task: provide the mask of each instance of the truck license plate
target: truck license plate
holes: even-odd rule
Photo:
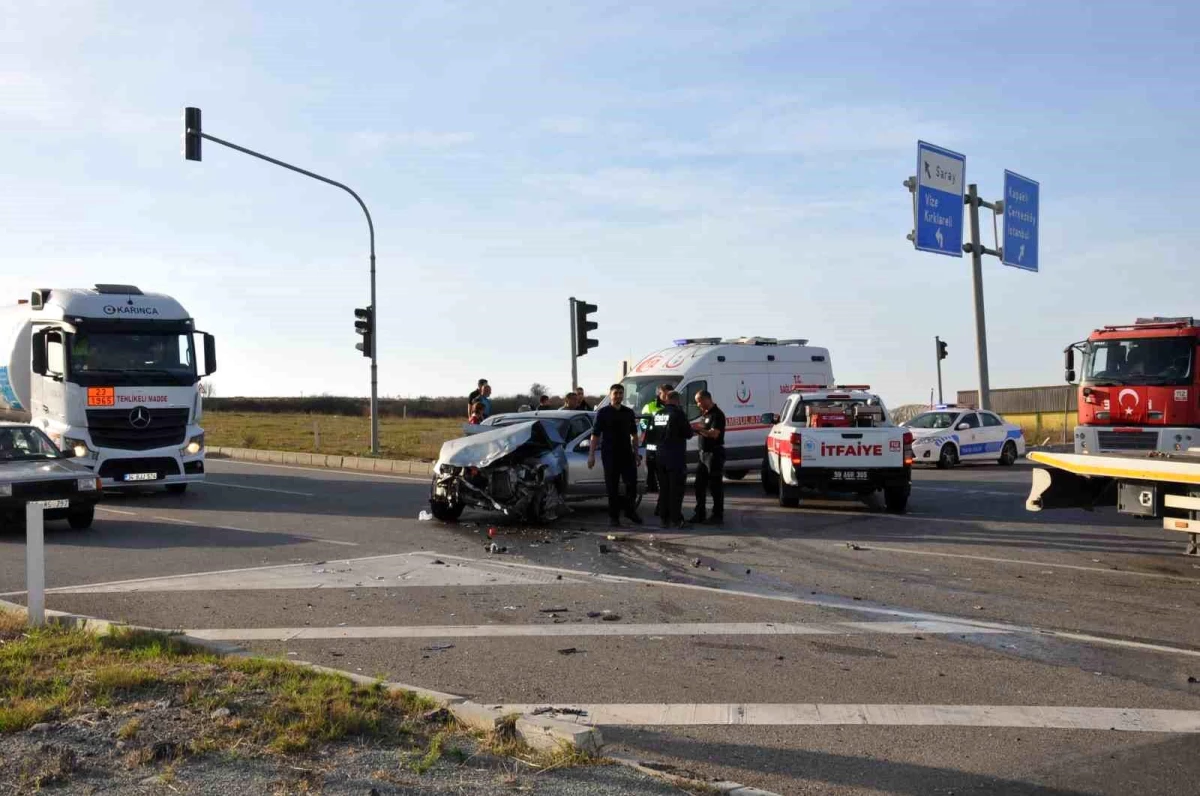
[[[58,500],[54,500],[38,501],[37,503],[43,510],[58,509],[64,509],[69,508],[69,499],[60,499]]]
[[[129,473],[125,475],[123,480],[127,482],[136,481],[153,481],[158,479],[157,473],[152,472],[150,473]]]
[[[850,481],[865,481],[869,479],[868,471],[835,471],[833,474],[833,480]]]

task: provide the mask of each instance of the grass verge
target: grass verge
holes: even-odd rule
[[[327,415],[217,412],[206,411],[201,421],[208,446],[251,448],[336,455],[366,456],[370,449],[369,421],[368,417]],[[407,419],[384,417],[380,419],[380,455],[385,458],[435,460],[444,441],[462,436],[461,428],[463,421],[452,419]]]

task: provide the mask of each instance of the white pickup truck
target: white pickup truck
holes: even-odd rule
[[[877,491],[882,491],[887,510],[897,514],[905,511],[911,487],[913,434],[893,424],[881,399],[864,388],[830,388],[798,390],[788,398],[780,415],[765,414],[762,422],[771,424],[762,471],[763,488],[768,494],[777,493],[781,507],[797,507],[803,488],[825,492],[851,492],[865,499]]]

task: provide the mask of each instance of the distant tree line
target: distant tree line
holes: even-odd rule
[[[278,414],[291,413],[351,416],[369,416],[369,401],[365,398],[323,395],[299,397],[212,397],[203,399],[205,410],[219,412],[273,413]],[[381,416],[420,418],[466,418],[466,396],[444,396],[436,397],[422,396],[415,398],[381,398],[379,402]],[[530,396],[493,396],[493,413],[515,412],[523,405],[534,405],[537,401]],[[596,400],[589,397],[589,401],[594,407]],[[562,401],[556,401],[553,406],[558,407]]]

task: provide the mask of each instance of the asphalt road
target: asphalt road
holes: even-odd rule
[[[234,640],[261,651],[465,695],[490,704],[577,710],[559,715],[599,725],[613,752],[783,793],[937,793],[1174,794],[1194,792],[1200,760],[1200,559],[1183,556],[1183,541],[1156,526],[1105,513],[1027,513],[1029,465],[918,471],[908,515],[894,516],[860,503],[805,500],[799,510],[781,509],[751,478],[728,485],[727,526],[666,533],[647,527],[611,532],[601,505],[587,506],[549,529],[524,528],[469,512],[457,526],[416,520],[429,491],[423,479],[212,461],[209,482],[182,497],[148,494],[108,499],[90,532],[51,526],[47,533],[48,607]],[[20,600],[23,587],[23,538],[0,535],[0,591]],[[485,552],[489,525],[504,554]]]

